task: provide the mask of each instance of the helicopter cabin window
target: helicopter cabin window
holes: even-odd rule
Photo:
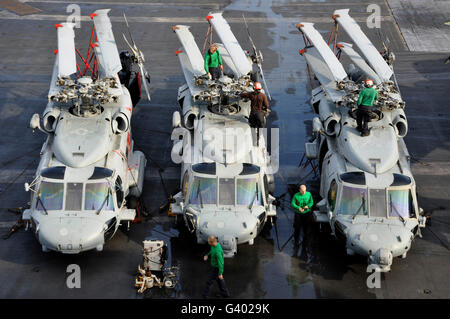
[[[198,204],[202,205],[207,204],[217,204],[217,178],[207,178],[195,176],[190,193],[190,199],[189,204]]]
[[[413,202],[410,190],[408,188],[403,190],[388,190],[388,205],[389,217],[415,218],[416,216]]]
[[[367,215],[368,208],[367,205],[367,189],[363,188],[354,187],[348,186],[343,186],[342,193],[340,200],[338,213],[345,215]]]
[[[253,203],[253,205],[262,205],[262,195],[261,188],[258,183],[256,178],[238,178],[237,181],[237,205],[249,205]]]
[[[336,202],[337,188],[337,184],[335,180],[334,179],[331,183],[330,188],[328,194],[328,201],[331,211],[334,211]]]
[[[63,206],[64,183],[56,183],[43,181],[40,185],[36,205],[36,209],[41,211],[50,210],[61,210]]]
[[[111,211],[114,209],[114,205],[113,201],[109,187],[109,182],[101,182],[97,183],[87,183],[85,193],[85,205],[84,210],[106,210]]]
[[[83,184],[84,183],[67,183],[66,196],[66,200],[65,209],[69,211],[77,211],[81,210],[82,206]]]
[[[219,181],[219,204],[222,205],[235,205],[235,182],[234,178],[220,178]]]

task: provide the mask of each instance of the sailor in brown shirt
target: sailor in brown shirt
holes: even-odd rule
[[[265,94],[261,92],[262,86],[260,82],[254,82],[254,91],[252,92],[241,93],[240,95],[241,97],[250,99],[251,103],[251,110],[249,118],[249,122],[251,127],[258,128],[264,128],[265,122],[264,111],[269,109],[269,105],[268,100]]]
[[[252,128],[257,128],[257,145],[259,145],[259,129],[265,127],[265,115],[264,111],[269,110],[269,105],[268,100],[265,94],[261,92],[262,86],[260,82],[254,82],[254,91],[252,92],[241,93],[240,95],[242,98],[246,98],[250,99],[251,103],[251,110],[249,118],[249,123]]]

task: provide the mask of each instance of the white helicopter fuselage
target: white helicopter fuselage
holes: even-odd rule
[[[182,162],[180,187],[182,191],[174,197],[176,202],[172,204],[172,213],[182,215],[188,229],[195,234],[199,244],[204,244],[211,235],[218,238],[227,257],[231,257],[237,253],[237,244],[252,243],[260,232],[269,218],[276,215],[275,207],[272,203],[274,199],[269,193],[273,193],[273,175],[268,168],[269,158],[264,137],[261,130],[259,145],[256,145],[256,132],[253,132],[248,123],[248,118],[250,111],[250,100],[238,99],[238,112],[231,115],[224,115],[211,112],[209,103],[199,102],[192,103],[191,93],[182,86],[179,90],[178,100],[183,103],[183,121],[185,125],[181,129],[181,123],[176,124],[172,136],[174,143],[172,151],[172,158],[179,156]],[[195,115],[191,116],[193,108]]]
[[[34,114],[29,124],[33,130],[38,129],[48,135],[40,153],[41,159],[33,181],[25,184],[25,190],[32,191],[29,209],[25,210],[22,217],[28,228],[32,228],[44,252],[51,250],[72,254],[93,249],[101,251],[106,241],[113,236],[121,224],[129,223],[135,219],[138,198],[142,192],[146,162],[144,154],[135,150],[131,132],[131,121],[134,105],[141,98],[136,89],[140,84],[131,73],[131,66],[136,63],[144,74],[143,56],[134,43],[130,48],[134,55],[125,54],[126,61],[122,61],[117,49],[107,8],[94,11],[91,17],[94,24],[92,33],[96,32],[96,43],[90,42],[84,74],[77,63],[76,56],[74,24],[66,22],[56,25],[58,44],[48,98],[48,103],[41,120],[38,114]],[[121,83],[119,70],[122,74],[125,83]],[[132,97],[128,88],[133,88]],[[143,85],[148,95],[147,86]]]
[[[76,253],[93,249],[102,250],[106,240],[112,237],[121,224],[130,222],[135,218],[136,210],[127,208],[126,198],[132,196],[139,197],[142,191],[146,160],[143,152],[135,151],[129,125],[124,132],[116,129],[117,113],[126,108],[132,110],[131,99],[127,89],[122,85],[123,95],[118,97],[116,102],[101,105],[102,113],[88,117],[80,117],[74,114],[66,104],[50,102],[47,110],[57,110],[58,115],[55,120],[41,151],[41,158],[32,187],[36,190],[31,194],[30,208],[24,212],[23,219],[29,223],[44,251],[51,250],[67,253]],[[131,112],[120,115],[129,123],[131,119]]]
[[[368,256],[371,261],[385,271],[389,270],[393,257],[405,257],[417,232],[420,221],[415,182],[410,169],[409,155],[402,137],[398,135],[398,131],[393,124],[397,111],[383,112],[382,119],[368,124],[372,134],[362,138],[356,128],[356,121],[349,113],[346,106],[337,106],[325,96],[318,103],[320,117],[327,116],[320,111],[330,110],[341,119],[334,124],[334,129],[328,128],[328,135],[320,134],[317,141],[319,163],[321,170],[320,194],[322,199],[318,206],[320,210],[313,213],[316,221],[329,222],[333,234],[346,242],[347,253]],[[324,127],[325,133],[328,127]]]
[[[404,110],[405,104],[401,97],[392,67],[393,56],[387,51],[383,56],[370,41],[353,18],[349,14],[349,9],[335,10],[333,17],[336,21],[335,27],[341,26],[357,47],[363,56],[353,49],[353,44],[342,42],[334,43],[339,52],[334,52],[311,23],[302,23],[297,26],[304,36],[305,47],[301,52],[320,85],[312,91],[311,103],[314,111],[318,116],[313,119],[313,133],[315,140],[311,143],[306,143],[306,156],[310,159],[318,159],[321,172],[320,194],[322,199],[317,205],[320,210],[312,212],[316,221],[330,224],[332,233],[345,241],[348,255],[357,254],[368,256],[369,263],[377,266],[380,271],[389,271],[394,257],[405,257],[410,248],[414,235],[420,235],[420,228],[425,226],[425,217],[421,215],[418,207],[415,182],[410,169],[410,158],[403,138],[407,134],[408,126]],[[364,137],[357,128],[357,106],[360,95],[364,88],[362,84],[364,79],[371,79],[378,93],[374,97],[375,106],[370,114],[371,120],[367,125],[371,133]],[[352,63],[345,69],[338,58],[342,55]]]

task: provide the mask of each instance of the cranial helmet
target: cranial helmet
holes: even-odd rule
[[[366,79],[365,82],[365,86],[368,87],[372,87],[374,84],[372,80],[370,79]]]
[[[260,82],[254,82],[254,89],[257,90],[261,90],[262,88],[262,86]]]
[[[209,48],[210,52],[215,52],[213,51],[217,50],[217,45],[215,44],[211,44]]]

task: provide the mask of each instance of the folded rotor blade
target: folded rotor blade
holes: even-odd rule
[[[190,62],[194,76],[198,77],[199,76],[206,74],[204,66],[204,60],[199,48],[198,47],[192,34],[189,30],[189,26],[181,25],[177,25],[173,28],[183,47],[183,51],[187,56]]]
[[[223,18],[222,13],[213,13],[215,14],[210,14],[213,18],[209,20],[211,23],[215,31],[231,57],[240,77],[247,74],[252,71],[252,66],[247,56],[241,47],[239,43],[236,38],[232,32],[230,27],[226,20]]]
[[[249,28],[244,14],[242,14],[245,25],[247,31],[248,37],[252,47],[254,55],[255,56],[259,71],[260,75],[262,79],[265,90],[270,101],[271,99],[272,101],[271,97],[265,78],[262,67],[262,62],[259,55],[255,44],[251,36]]]
[[[375,84],[381,84],[382,82],[380,78],[376,73],[366,62],[353,48],[351,44],[343,42],[338,43],[338,45],[343,52],[348,56],[355,65],[358,68],[369,78],[373,80]]]
[[[99,78],[103,78],[106,77],[106,69],[101,49],[99,46],[94,46],[94,48],[99,67],[98,68],[98,74]]]
[[[261,80],[262,79],[265,90],[266,94],[267,92],[267,96],[271,102],[272,99],[267,85],[265,78],[261,64],[258,64],[259,71],[261,76]]]
[[[334,15],[336,18],[336,20],[342,27],[358,47],[365,58],[381,79],[383,82],[388,80],[392,77],[393,72],[382,56],[369,39],[363,32],[360,27],[353,18],[349,16],[349,9],[342,9],[334,11]]]
[[[151,101],[150,93],[149,88],[147,82],[146,75],[147,73],[142,63],[139,63],[139,65],[141,76],[141,83],[143,84],[146,95],[148,101]]]
[[[76,64],[76,58],[75,45],[74,40],[75,34],[73,29],[75,25],[74,23],[61,23],[61,26],[57,28],[58,48],[58,52],[57,56],[58,62],[58,76],[61,77],[69,76],[77,71]]]
[[[110,20],[108,16],[109,9],[96,10],[93,18],[96,32],[104,66],[105,75],[109,77],[110,76],[115,76],[122,68],[122,67],[118,51],[114,37]]]
[[[323,57],[316,47],[312,47],[307,49],[307,50],[303,55],[312,71],[317,78],[323,88],[333,102],[337,102],[341,101],[346,91],[338,90],[337,85],[335,78],[326,62],[324,61]]]
[[[58,72],[58,55],[55,59],[50,86],[50,88],[48,94],[48,99],[51,100],[53,96],[55,96],[59,91],[59,87],[57,86]]]
[[[320,55],[323,61],[328,67],[335,81],[340,81],[347,77],[347,75],[342,65],[330,48],[324,40],[320,33],[315,29],[313,23],[301,23],[299,26],[301,31],[305,34]]]
[[[224,45],[220,43],[215,43],[221,56],[224,63],[225,64],[228,66],[237,78],[239,77],[239,73],[230,55]]]
[[[180,61],[184,75],[192,97],[196,100],[199,97],[202,90],[196,86],[195,81],[195,79],[193,69],[188,56],[186,56],[188,55],[180,50],[179,49],[178,57]]]

